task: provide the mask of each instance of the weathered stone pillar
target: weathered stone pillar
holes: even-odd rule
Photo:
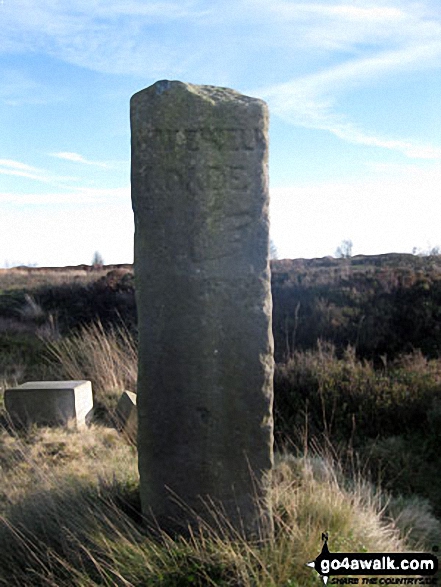
[[[135,268],[139,331],[138,420],[138,443],[143,513],[152,514],[164,528],[178,528],[194,521],[192,514],[176,504],[176,497],[198,515],[207,518],[203,501],[211,500],[221,505],[231,525],[252,537],[264,519],[264,527],[271,518],[266,496],[273,457],[273,345],[271,327],[271,298],[268,250],[268,116],[266,103],[225,88],[192,85],[174,81],[160,81],[131,97],[132,159],[132,200],[135,218]]]

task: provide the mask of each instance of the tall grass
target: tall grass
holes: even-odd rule
[[[236,587],[290,587],[319,585],[319,577],[305,565],[320,553],[322,531],[329,531],[331,550],[347,552],[396,552],[405,550],[408,546],[394,522],[384,518],[385,497],[360,481],[349,486],[325,456],[316,454],[304,459],[280,454],[275,465],[271,494],[275,525],[274,537],[263,544],[249,543],[238,534],[232,538],[216,528],[205,525],[185,538],[174,538],[143,525],[139,509],[135,450],[128,446],[111,431],[95,426],[85,434],[73,431],[35,430],[20,438],[18,445],[8,444],[5,454],[7,483],[0,520],[0,585],[11,587],[106,586],[137,587],[154,586],[173,587],[218,585]]]
[[[124,326],[112,327],[105,331],[101,323],[97,322],[88,326],[84,326],[76,333],[64,338],[57,342],[48,344],[48,349],[54,375],[61,379],[85,380],[91,380],[94,393],[94,399],[97,404],[108,409],[113,409],[118,398],[125,389],[136,391],[137,367],[137,351],[135,339]]]

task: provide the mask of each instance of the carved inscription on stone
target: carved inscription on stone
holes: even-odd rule
[[[165,128],[156,128],[146,127],[142,132],[139,142],[141,146],[149,142],[153,143],[158,142],[161,146],[161,150],[165,150],[172,151],[178,148],[183,148],[189,151],[199,151],[204,149],[208,145],[215,145],[222,150],[233,151],[238,151],[242,150],[249,151],[265,148],[265,138],[261,128],[246,129],[208,128],[177,128],[173,129]]]
[[[223,190],[234,191],[239,191],[247,190],[250,184],[250,180],[245,167],[242,165],[227,165],[223,167],[216,165],[209,165],[199,172],[196,166],[190,167],[186,170],[180,170],[173,167],[167,168],[163,168],[163,173],[159,176],[153,167],[143,166],[142,171],[145,189],[156,193],[157,190],[165,190],[184,189],[194,195],[205,193],[207,190],[212,191],[219,191]]]

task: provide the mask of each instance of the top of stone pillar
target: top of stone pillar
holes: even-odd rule
[[[185,272],[199,272],[202,278],[207,264],[215,264],[218,274],[239,275],[253,265],[257,271],[269,271],[268,250],[268,108],[264,101],[243,95],[231,89],[207,85],[203,86],[174,81],[162,80],[135,94],[131,100],[132,156],[132,203],[135,214],[135,229],[147,224],[151,232],[155,226],[155,240],[144,244],[149,250],[145,257],[152,273],[156,272],[156,264]]]
[[[231,116],[231,122],[237,119],[238,111],[243,118],[245,110],[250,124],[261,118],[263,109],[268,117],[266,103],[262,100],[244,95],[232,89],[209,85],[196,85],[179,81],[161,80],[149,87],[134,94],[131,99],[131,109],[141,108],[137,113],[141,116],[145,114],[142,109],[143,105],[148,104],[153,107],[157,121],[161,123],[162,127],[169,126],[173,128],[177,124],[181,125],[183,113],[189,125],[200,121],[201,117],[208,116],[213,116],[213,127],[228,123],[228,117]],[[175,107],[171,113],[169,105],[171,101]],[[196,108],[197,98],[199,103]],[[148,101],[144,100],[148,96]],[[213,110],[213,106],[218,107]]]

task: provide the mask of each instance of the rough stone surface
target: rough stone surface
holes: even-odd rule
[[[131,443],[136,444],[137,440],[138,419],[137,418],[137,394],[129,391],[124,391],[119,400],[116,408],[117,422],[118,429],[127,439]]]
[[[139,335],[138,412],[138,443],[142,506],[145,514],[152,513],[161,525],[172,527],[192,523],[192,514],[176,503],[177,499],[201,516],[206,516],[203,501],[210,500],[221,505],[231,525],[251,536],[272,523],[266,494],[273,460],[273,343],[271,329],[271,297],[268,252],[268,111],[265,103],[225,88],[192,85],[174,81],[161,81],[131,97],[132,158],[132,201],[135,218],[135,271]]]
[[[93,408],[93,400],[91,382],[84,380],[78,381],[36,381],[28,382],[16,387],[5,390],[4,400],[6,409],[13,423],[19,426],[28,426],[32,424],[51,426],[73,424],[80,428],[86,426],[92,414]]]

